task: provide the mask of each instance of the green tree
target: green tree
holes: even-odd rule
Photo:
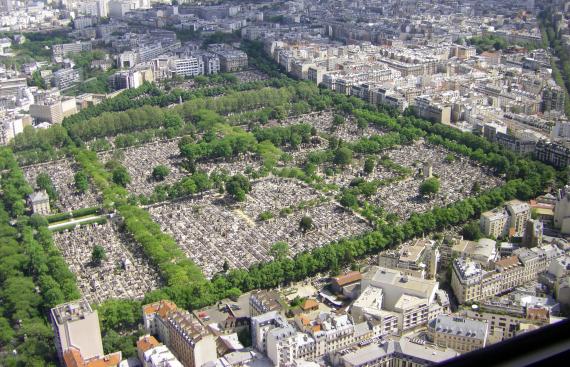
[[[41,89],[47,89],[47,84],[44,78],[42,78],[39,70],[37,70],[33,72],[31,82],[32,85],[35,86],[39,87]]]
[[[38,188],[46,191],[50,199],[50,200],[54,201],[57,200],[58,196],[57,192],[51,178],[47,173],[43,172],[37,176],[36,181]]]
[[[251,189],[251,185],[248,178],[245,175],[238,174],[231,177],[225,184],[226,192],[232,196],[236,201],[245,201],[246,195]]]
[[[153,168],[152,175],[153,179],[157,181],[162,181],[170,174],[170,170],[167,166],[163,165],[158,165]]]
[[[13,340],[15,336],[15,332],[14,331],[11,327],[9,321],[5,318],[0,316],[0,346],[5,346]]]
[[[376,163],[374,158],[373,157],[369,157],[365,159],[364,166],[364,172],[368,174],[370,174],[374,171],[375,165]]]
[[[333,124],[334,126],[338,126],[344,124],[345,120],[343,116],[338,114],[335,114],[333,118]]]
[[[261,221],[265,221],[273,218],[274,216],[272,212],[268,211],[263,211],[265,212],[260,213],[258,217],[258,220]]]
[[[345,191],[342,195],[339,203],[345,207],[355,207],[358,203],[357,197],[353,193],[349,191]]]
[[[95,266],[100,266],[102,262],[102,261],[106,259],[106,254],[105,249],[101,246],[99,245],[95,245],[92,251],[91,258],[91,263]]]
[[[269,251],[269,253],[274,259],[275,260],[282,260],[286,258],[288,256],[289,252],[289,246],[286,242],[280,241],[272,245]]]
[[[29,222],[32,227],[37,228],[44,226],[48,227],[48,222],[46,218],[39,214],[35,213],[31,215],[30,220]]]
[[[76,189],[80,192],[83,193],[87,191],[89,186],[88,178],[86,174],[82,171],[78,171],[74,176],[74,180]]]
[[[112,181],[116,184],[120,186],[125,187],[131,182],[131,178],[127,170],[124,166],[120,165],[119,165],[112,170]]]
[[[350,149],[346,147],[341,147],[336,150],[334,158],[334,162],[335,164],[343,166],[348,165],[352,162],[353,155],[353,151]]]
[[[472,222],[467,224],[463,227],[461,232],[463,237],[468,240],[474,241],[478,241],[483,235],[477,222]]]
[[[250,330],[249,328],[242,328],[238,333],[238,339],[241,344],[246,348],[251,346],[252,344],[252,339],[251,335]]]
[[[480,185],[479,181],[475,181],[472,186],[471,192],[474,194],[478,194],[481,190],[481,183]]]
[[[303,233],[305,233],[310,230],[313,226],[313,221],[311,217],[307,216],[303,216],[300,221],[299,228],[301,229]]]
[[[424,180],[420,186],[419,191],[420,195],[424,196],[425,195],[430,195],[428,196],[435,195],[438,191],[439,193],[440,186],[440,182],[438,178],[433,177],[425,180]]]

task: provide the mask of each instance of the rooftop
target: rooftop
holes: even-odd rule
[[[167,300],[160,300],[162,301],[155,302],[151,304],[143,305],[143,311],[144,315],[158,314],[160,316],[164,318],[168,315],[169,312],[178,309],[175,303],[171,301]]]
[[[64,304],[59,305],[52,309],[51,311],[54,318],[58,324],[62,324],[66,322],[71,322],[79,320],[85,318],[85,315],[94,312],[89,304],[86,299],[81,299],[81,300],[69,302]]]
[[[137,342],[137,350],[138,350],[143,353],[153,348],[157,347],[160,343],[154,336],[148,335],[144,335],[146,336],[141,336]]]
[[[352,271],[339,276],[337,276],[332,278],[332,281],[341,287],[361,280],[362,279],[362,275],[360,272],[356,271]]]
[[[484,340],[487,338],[488,330],[488,325],[486,322],[469,319],[464,317],[460,317],[448,315],[440,315],[436,318],[431,320],[428,325],[430,331],[440,333],[446,333],[452,335],[477,339]]]

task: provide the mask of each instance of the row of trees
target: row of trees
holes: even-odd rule
[[[153,106],[165,107],[182,100],[202,99],[212,96],[217,96],[236,91],[258,90],[266,86],[282,87],[285,83],[281,80],[269,80],[241,83],[229,83],[219,86],[201,88],[191,91],[175,89],[166,94],[153,84],[147,83],[136,89],[129,89],[112,98],[106,99],[101,103],[82,110],[78,113],[65,118],[62,125],[55,125],[47,129],[40,129],[26,128],[23,133],[17,135],[11,143],[11,147],[15,151],[21,164],[34,164],[64,157],[68,152],[67,148],[72,147],[94,137],[106,137],[114,132],[125,133],[132,133],[133,129],[113,118],[113,113]],[[78,127],[71,129],[74,125],[90,124],[92,120],[106,113],[112,113],[105,121],[109,124],[107,125],[100,123],[93,129],[89,129]],[[162,125],[158,125],[170,138],[186,132],[179,131],[167,123],[167,129]],[[132,141],[126,140],[124,146],[132,146]],[[136,120],[134,125],[144,129],[145,125],[140,126]],[[128,117],[138,117],[136,112]],[[119,129],[122,125],[125,129],[124,131]],[[153,125],[148,120],[145,124]],[[71,138],[75,138],[75,145]]]
[[[539,14],[538,18],[541,30],[543,45],[543,47],[550,46],[554,51],[556,58],[551,59],[552,71],[552,75],[557,84],[561,87],[565,89],[565,112],[566,116],[570,116],[570,99],[567,92],[570,91],[570,54],[562,38],[563,34],[561,32],[557,31],[556,22],[561,20],[555,20],[551,7],[547,7]]]
[[[0,184],[4,191],[0,206],[0,349],[14,350],[18,353],[0,353],[0,365],[13,366],[44,365],[55,362],[57,358],[53,340],[53,333],[46,319],[47,311],[55,305],[80,297],[73,274],[69,270],[54,243],[45,218],[37,215],[25,216],[25,200],[31,189],[10,150],[3,147],[0,151],[0,169],[2,173]],[[11,218],[18,218],[15,225],[10,224]]]
[[[317,135],[317,130],[313,127],[305,123],[302,123],[283,127],[257,128],[253,130],[254,137],[260,142],[265,140],[269,141],[276,146],[282,146],[289,145],[295,149],[302,143],[308,143],[312,137]]]

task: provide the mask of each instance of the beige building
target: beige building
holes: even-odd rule
[[[378,265],[384,267],[397,270],[402,274],[420,278],[434,278],[437,271],[437,267],[439,262],[439,252],[435,247],[435,242],[428,239],[417,239],[413,244],[404,246],[398,251],[392,250],[384,251],[378,255]]]
[[[258,290],[251,292],[249,299],[250,311],[250,317],[252,317],[267,313],[267,312],[276,311],[281,312],[283,308],[280,302],[280,296],[277,292],[273,291],[263,290]]]
[[[436,318],[431,320],[428,324],[428,338],[432,341],[439,347],[450,348],[460,353],[466,353],[486,346],[488,334],[488,326],[487,322],[474,320],[463,317],[448,315],[440,315]]]
[[[518,200],[511,200],[506,203],[506,208],[509,213],[510,218],[509,227],[511,232],[514,232],[514,235],[518,237],[523,237],[526,227],[527,221],[531,219],[531,209],[529,204]]]
[[[353,312],[358,319],[367,315],[373,316],[380,320],[384,332],[388,333],[392,331],[392,317],[396,317],[398,323],[397,328],[399,333],[413,329],[426,323],[430,319],[441,313],[443,309],[435,300],[439,282],[406,275],[399,271],[382,267],[374,267],[363,277],[361,285],[362,294],[355,303],[357,306]],[[377,291],[370,293],[366,290],[371,287]]]
[[[407,338],[400,338],[400,340],[392,340],[377,342],[367,343],[363,345],[355,345],[343,350],[338,350],[332,357],[332,364],[336,367],[417,367],[432,366],[451,358],[455,357],[459,354],[451,349],[438,347],[434,345],[422,344],[415,340]]]
[[[183,367],[183,365],[172,353],[167,347],[159,342],[152,335],[144,335],[146,336],[141,336],[137,342],[137,353],[139,360],[142,364],[143,367]]]
[[[30,116],[38,122],[48,122],[52,124],[61,123],[65,117],[72,115],[77,113],[77,109],[75,97],[65,97],[63,98],[50,98],[46,99],[40,103],[30,105]]]
[[[30,105],[30,116],[35,120],[39,122],[60,123],[63,121],[63,113],[61,101],[54,100],[44,103],[46,104],[34,104]]]
[[[40,190],[42,191],[37,191],[33,193],[29,196],[29,203],[31,207],[34,214],[49,215],[51,211],[50,206],[48,193],[44,190]]]
[[[167,345],[185,367],[199,367],[209,361],[216,360],[217,358],[215,338],[206,328],[187,311],[178,310],[169,314],[165,322],[167,325],[169,333],[169,345]]]
[[[87,300],[79,300],[59,305],[51,309],[50,316],[52,325],[55,335],[55,345],[61,365],[65,365],[64,360],[64,353],[69,350],[79,351],[83,359],[88,360],[94,358],[102,357],[104,354],[97,311],[92,309]]]
[[[187,367],[198,367],[209,361],[216,360],[217,358],[215,338],[206,328],[187,311],[178,309],[176,305],[172,302],[164,300],[159,302],[143,306],[143,320],[146,331],[151,334],[158,335],[160,340],[167,346],[181,363]]]
[[[459,240],[451,247],[452,256],[457,257],[468,257],[480,263],[485,267],[489,266],[496,260],[498,256],[496,248],[496,241],[484,238],[477,241]]]
[[[523,317],[505,312],[498,313],[488,312],[484,310],[470,310],[461,311],[462,315],[473,319],[486,322],[489,326],[488,344],[494,343],[514,337],[521,329],[521,325],[529,324],[530,323],[534,325],[540,326],[548,324],[548,322],[537,320],[531,320],[527,317]]]
[[[485,270],[480,263],[468,258],[458,258],[453,261],[451,286],[460,304],[483,300],[512,289],[526,282],[536,279],[539,273],[546,271],[551,261],[556,258],[562,256],[562,251],[551,245],[547,245],[530,249],[522,248],[515,250],[512,256],[507,257],[493,263],[492,270]]]
[[[554,228],[560,229],[561,233],[566,234],[570,234],[570,196],[569,194],[570,190],[570,186],[567,184],[564,188],[559,190],[556,200],[555,204],[554,217]]]
[[[506,236],[508,233],[508,229],[509,219],[508,212],[502,208],[498,208],[482,213],[480,219],[480,224],[481,230],[485,236],[490,237],[497,238]]]
[[[507,202],[503,208],[498,208],[482,213],[480,219],[480,227],[485,236],[496,238],[507,236],[511,237],[512,236],[522,237],[524,235],[527,221],[531,218],[531,209],[529,204],[518,200],[512,200]]]

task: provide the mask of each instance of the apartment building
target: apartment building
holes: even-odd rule
[[[157,335],[162,343],[168,347],[180,362],[187,367],[198,367],[209,361],[217,359],[215,339],[213,335],[197,320],[187,311],[178,309],[174,303],[169,301],[164,300],[143,306],[143,321],[146,331],[150,334]]]
[[[391,331],[389,322],[391,316],[395,316],[398,321],[397,327],[399,332],[410,330],[425,324],[430,319],[436,316],[444,310],[435,300],[436,293],[439,285],[437,281],[406,275],[397,270],[380,267],[373,267],[363,278],[361,283],[362,295],[355,302],[358,306],[361,302],[365,307],[355,308],[356,317],[362,317],[367,314],[379,318],[384,325],[382,331]],[[371,296],[366,291],[370,286],[381,290],[381,294],[377,292]],[[370,296],[369,301],[362,299]],[[371,308],[377,310],[371,312]]]
[[[194,76],[201,75],[205,74],[204,62],[202,58],[198,58],[191,56],[181,58],[177,59],[171,59],[171,69],[173,74],[185,77],[190,76]]]
[[[231,72],[241,70],[248,67],[248,60],[247,55],[244,51],[229,49],[214,50],[213,52],[218,55],[220,62],[220,68],[222,72]]]
[[[519,138],[509,134],[498,132],[496,135],[494,140],[500,145],[506,148],[522,155],[533,154],[535,150],[536,146],[536,142],[532,141],[524,141]]]
[[[487,237],[498,238],[507,236],[513,236],[522,237],[525,231],[527,222],[530,218],[530,204],[517,200],[512,200],[507,202],[504,207],[496,208],[490,211],[482,213],[480,219],[480,226],[482,231]]]
[[[32,125],[32,120],[30,116],[0,109],[0,145],[7,145],[15,136],[23,131],[25,127]]]
[[[266,313],[251,317],[251,329],[252,343],[253,347],[263,353],[267,353],[267,340],[268,332],[274,329],[286,327],[288,324],[286,320],[282,315],[275,311],[271,311]]]
[[[9,97],[16,97],[20,94],[22,89],[27,87],[26,78],[12,78],[8,79],[4,78],[0,80],[0,97],[4,98]]]
[[[167,345],[177,357],[182,364],[187,367],[199,367],[209,361],[217,359],[216,345],[214,336],[196,319],[187,311],[176,310],[169,313],[164,321],[167,327],[169,335],[169,342]]]
[[[564,234],[570,234],[570,185],[566,185],[565,187],[559,190],[556,196],[556,199],[554,211],[554,227],[560,230]]]
[[[523,244],[528,247],[534,247],[542,245],[543,235],[543,222],[537,219],[529,219],[526,224],[526,228],[524,233]]]
[[[535,157],[540,161],[554,165],[555,167],[562,168],[567,167],[570,163],[570,149],[566,145],[540,140],[537,144],[535,150]]]
[[[544,112],[554,110],[560,111],[564,111],[565,97],[563,88],[557,85],[545,87],[542,93],[542,102],[541,111]]]
[[[522,248],[513,251],[513,255],[494,262],[492,270],[484,270],[480,263],[468,258],[458,258],[453,261],[451,286],[460,304],[483,300],[512,289],[528,281],[536,279],[538,274],[545,271],[553,259],[562,256],[562,251],[551,245],[547,245],[530,249]]]
[[[374,286],[368,286],[352,304],[350,310],[351,315],[356,323],[367,321],[372,323],[375,330],[375,334],[380,335],[386,335],[397,334],[399,330],[400,316],[395,312],[393,312],[382,309],[383,301],[383,293],[382,289]]]
[[[473,319],[482,321],[487,323],[489,327],[488,339],[488,343],[494,343],[511,338],[517,335],[521,329],[521,325],[530,324],[541,326],[548,324],[548,321],[531,320],[524,315],[512,313],[505,309],[502,309],[500,313],[491,312],[484,309],[473,309],[460,311],[461,315]]]
[[[426,342],[416,339],[402,338],[398,340],[394,340],[375,342],[359,346],[352,346],[343,350],[336,352],[332,358],[332,363],[334,367],[421,367],[432,366],[451,358],[458,356],[457,352],[448,348],[443,348],[433,345],[426,344]]]
[[[399,270],[402,274],[422,278],[432,278],[435,274],[439,257],[439,252],[434,248],[435,242],[428,239],[418,239],[411,245],[404,246],[398,251],[385,251],[378,255],[378,266]]]
[[[139,360],[142,364],[143,367],[183,367],[182,363],[178,360],[166,346],[161,343],[154,337],[150,335],[145,335],[140,337],[137,343],[137,353]]]
[[[506,203],[506,208],[509,214],[510,220],[509,225],[513,232],[514,232],[514,236],[521,237],[523,236],[526,228],[527,221],[531,219],[531,215],[530,204],[522,202],[518,200],[511,200]]]
[[[419,116],[428,120],[438,122],[444,124],[451,124],[451,105],[447,103],[439,101],[434,101],[428,96],[418,96],[415,100],[415,111]]]
[[[335,351],[365,340],[378,336],[367,322],[357,324],[346,314],[321,313],[313,320],[304,331],[299,331],[289,324],[268,330],[266,339],[267,349],[267,355],[276,366],[287,366],[299,359],[312,360],[327,355],[331,355]]]
[[[496,238],[503,237],[508,234],[508,229],[509,217],[507,211],[502,208],[496,208],[492,210],[482,213],[480,219],[480,226],[482,231],[485,236],[492,237]]]
[[[65,97],[61,98],[57,97],[50,97],[30,105],[29,114],[36,122],[48,122],[52,124],[61,123],[65,117],[73,114],[77,112],[76,101],[74,97]]]
[[[203,61],[204,65],[204,74],[208,75],[217,74],[220,72],[220,60],[219,58],[216,54],[205,52],[204,53],[196,54],[197,57],[201,57]]]
[[[175,311],[177,308],[176,304],[167,300],[161,300],[161,301],[146,305],[142,307],[143,319],[143,324],[146,331],[152,335],[157,335],[160,340],[165,344],[168,344],[168,331],[164,321],[169,313]]]
[[[428,324],[428,338],[439,347],[450,348],[460,353],[465,353],[482,348],[486,346],[489,330],[487,322],[470,319],[469,318],[447,315],[440,315],[436,318],[431,320]]]
[[[152,69],[148,67],[141,66],[127,71],[120,71],[114,74],[109,77],[109,83],[113,89],[117,90],[124,89],[137,88],[141,86],[144,82],[154,82],[154,75]]]
[[[468,257],[478,262],[484,266],[482,267],[489,267],[497,260],[498,256],[496,248],[496,241],[487,238],[483,238],[478,241],[458,240],[455,242],[451,248],[451,255],[457,257]]]
[[[250,312],[250,316],[252,317],[275,311],[280,313],[283,307],[280,302],[280,297],[278,293],[274,291],[262,290],[256,290],[251,293],[249,299]]]
[[[54,58],[63,58],[67,57],[72,54],[80,53],[84,51],[92,51],[92,44],[90,41],[86,41],[82,42],[78,41],[78,42],[62,44],[56,44],[52,46],[52,53]]]
[[[66,69],[61,69],[53,73],[51,77],[51,84],[60,90],[64,90],[70,88],[81,80],[80,70],[72,68],[64,68]]]
[[[55,346],[61,365],[65,365],[64,357],[64,353],[71,348],[78,350],[84,359],[90,359],[100,357],[104,355],[98,316],[97,310],[93,310],[86,299],[75,301],[59,305],[51,309],[50,314],[51,323],[55,334]]]

